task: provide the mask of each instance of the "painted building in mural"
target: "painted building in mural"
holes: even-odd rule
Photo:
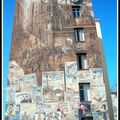
[[[8,120],[86,120],[114,120],[113,115],[111,103],[111,98],[109,92],[109,88],[107,78],[106,71],[104,67],[103,56],[101,50],[101,33],[100,29],[99,20],[95,19],[91,0],[16,0],[16,5],[12,38],[11,50],[10,57],[9,68],[7,92],[6,105],[6,110],[5,119]]]
[[[118,103],[118,100],[117,91],[112,91],[114,92],[111,92],[112,103],[114,115],[114,120],[117,120],[118,116],[118,105],[117,107]]]

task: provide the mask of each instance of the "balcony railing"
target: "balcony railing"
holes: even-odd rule
[[[108,113],[106,112],[96,111],[98,112],[92,112],[91,109],[91,102],[89,101],[83,101],[85,102],[80,102],[79,116],[80,120],[93,120],[94,118],[94,120],[98,119],[102,119],[107,120],[108,119],[107,115],[108,117]]]
[[[80,108],[83,116],[92,116],[91,109],[91,102],[89,101],[83,101],[85,102],[80,102]]]

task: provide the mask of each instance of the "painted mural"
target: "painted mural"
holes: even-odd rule
[[[16,0],[15,18],[14,22],[10,58],[8,80],[7,93],[6,104],[6,120],[71,120],[79,120],[84,113],[85,108],[80,101],[79,83],[90,83],[90,91],[91,103],[89,104],[91,108],[90,112],[103,111],[107,111],[106,103],[105,88],[103,79],[103,75],[101,59],[100,54],[99,44],[96,31],[95,22],[93,18],[93,14],[92,5],[90,0],[84,1],[84,3],[81,7],[81,18],[74,18],[73,16],[71,4],[69,0]],[[87,53],[88,70],[78,70],[77,66],[76,53]],[[74,36],[74,27],[78,25],[83,26],[84,32],[85,38],[85,42],[76,42]],[[87,109],[88,107],[87,102],[85,104]],[[79,113],[80,109],[82,110],[82,114]],[[88,25],[94,27],[84,27]],[[94,119],[96,119],[96,114],[94,114]]]
[[[78,71],[79,80],[84,82],[86,80],[92,80],[93,78],[92,70],[91,69],[89,70],[84,70]]]
[[[61,120],[61,112],[57,112],[50,111],[46,112],[46,120]]]
[[[42,103],[42,96],[43,98],[42,91],[42,87],[41,86],[33,85],[32,85],[30,90],[29,93],[29,98],[31,98],[32,102],[38,104]]]
[[[77,62],[73,61],[75,62],[69,62],[65,63],[65,72],[63,71],[51,71],[43,72],[42,75],[42,86],[37,85],[36,75],[33,73],[25,75],[19,78],[18,81],[19,84],[15,84],[19,86],[19,91],[16,91],[16,86],[14,85],[9,85],[7,88],[7,100],[6,120],[9,115],[8,119],[14,120],[17,118],[21,120],[25,120],[29,115],[29,120],[47,119],[56,120],[79,120],[80,117],[85,116],[90,112],[105,112],[107,110],[106,97],[105,90],[105,86],[102,81],[98,83],[97,81],[101,81],[103,80],[103,76],[102,69],[100,68],[92,68],[88,70],[78,71],[77,68]],[[79,83],[87,83],[85,82],[90,82],[90,95],[92,102],[87,104],[87,102],[80,102]],[[101,120],[101,116],[99,114],[100,118]],[[96,114],[93,116],[96,117]],[[13,75],[13,77],[15,76],[17,75]]]
[[[30,91],[31,87],[31,85],[36,84],[37,84],[37,80],[36,77],[34,73],[30,74],[24,76],[19,80],[20,84],[20,91],[25,92]]]
[[[14,60],[12,61],[10,61],[9,64],[8,79],[8,81],[9,83],[7,84],[11,85],[15,85],[16,87],[16,91],[19,91],[19,80],[17,80],[24,76],[24,72],[22,68],[21,68],[19,64],[18,66],[18,63]]]
[[[49,0],[47,4],[47,1],[42,1],[38,0],[28,1],[26,0],[22,1],[16,0],[15,21],[13,31],[12,44],[10,57],[10,61],[14,60],[21,66],[25,73],[26,74],[36,73],[37,80],[39,85],[42,85],[42,72],[47,71],[63,71],[64,69],[64,63],[67,62],[75,61],[76,59],[76,53],[82,52],[86,52],[88,57],[88,66],[94,68],[102,67],[99,48],[99,44],[97,39],[96,28],[93,27],[91,28],[84,27],[86,41],[84,43],[80,44],[81,43],[76,43],[74,37],[74,30],[73,26],[77,25],[76,19],[73,18],[72,12],[69,0],[58,1],[53,1]],[[84,14],[86,14],[86,17],[82,18],[82,17],[78,19],[80,25],[81,24],[84,26],[89,25],[87,24],[94,26],[95,24],[94,20],[89,16],[92,16],[91,12],[88,11],[92,11],[92,7],[88,3],[91,1],[87,1],[89,2],[85,2],[86,6],[82,7],[81,8]],[[93,36],[95,37],[91,37],[91,35]]]
[[[69,106],[68,102],[62,102],[56,105],[57,109],[56,110],[60,112],[61,112],[61,119],[64,120],[68,114],[69,112]]]
[[[78,71],[78,75],[80,82],[85,82],[83,83],[88,82],[89,82],[96,85],[100,85],[104,84],[103,77],[103,73],[102,68],[91,68],[88,70],[84,70]]]
[[[6,103],[10,104],[11,103],[15,103],[15,92],[16,94],[15,86],[11,85],[13,86],[8,86],[7,89],[6,102]]]
[[[37,113],[39,114],[35,114],[35,120],[45,120],[45,116],[46,118],[45,113]]]
[[[91,105],[92,107],[92,111],[106,111],[107,107],[106,102],[106,96],[105,92],[106,94],[105,89],[105,85],[94,85],[96,86],[91,86],[91,91],[95,91],[93,92],[91,92],[92,101]]]
[[[111,92],[111,98],[112,98],[112,107],[113,107],[113,111],[114,111],[114,119],[117,120],[117,117],[118,117],[117,111],[118,111],[118,106],[117,106],[118,105],[118,100],[117,99],[118,99],[117,91],[116,90],[114,92]],[[116,88],[117,89],[117,88]]]
[[[58,71],[54,72],[46,72],[42,73],[42,79],[43,95],[43,102],[45,103],[56,102],[63,101],[64,99],[64,72],[62,71]]]
[[[93,117],[94,119],[92,120],[107,120],[107,116],[105,112],[95,112],[93,113]]]
[[[20,108],[20,120],[28,120],[26,119],[31,120],[35,120],[36,104],[32,103],[21,103]]]
[[[15,103],[10,103],[12,104],[6,104],[6,114],[4,115],[9,116],[14,116],[15,114],[15,106],[16,108]]]
[[[78,75],[77,66],[77,62],[65,62],[65,70],[66,84],[66,91],[75,91],[73,92],[79,91],[78,84]]]
[[[68,120],[68,118],[71,119],[70,116],[76,119],[78,119],[78,115],[79,117],[78,112],[80,102],[79,93],[80,92],[76,93],[78,92],[65,92],[65,102],[69,103],[68,104],[68,113],[66,117]]]
[[[20,112],[18,111],[16,111],[15,116],[11,116],[7,119],[10,120],[20,120]],[[6,118],[5,120],[7,120]]]
[[[7,116],[6,115],[5,120],[20,120],[20,112],[16,112],[14,116],[13,115],[9,116]]]
[[[15,103],[16,105],[20,105],[20,103],[27,103],[29,100],[29,93],[27,92],[17,92],[15,95]]]
[[[104,84],[103,75],[103,73],[102,68],[91,68],[93,76],[93,81],[94,79],[93,83],[96,84]]]

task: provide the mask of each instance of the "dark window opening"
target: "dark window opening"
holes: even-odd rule
[[[81,54],[77,54],[78,67],[78,69],[88,69],[87,60],[86,53],[79,53]]]
[[[85,41],[84,33],[84,29],[82,28],[75,28],[74,31],[75,38],[76,42],[80,42]]]
[[[80,90],[80,100],[83,101],[84,101],[84,90]]]
[[[82,120],[93,120],[93,119],[92,115],[91,117],[86,117],[80,119]]]
[[[90,84],[88,83],[79,83],[79,87],[80,101],[82,102],[86,101],[90,101]]]
[[[74,4],[80,4],[84,1],[82,0],[72,0],[70,1]]]
[[[72,9],[74,19],[75,18],[82,16],[81,15],[80,6],[73,6]]]

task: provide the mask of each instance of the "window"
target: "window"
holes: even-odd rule
[[[86,101],[90,101],[90,85],[91,84],[87,83],[82,84],[84,83],[79,83],[79,88],[80,96],[80,100],[81,102]]]
[[[74,18],[80,17],[81,16],[80,7],[72,7],[73,15]]]
[[[82,120],[93,120],[93,117],[91,116],[87,116],[89,117],[84,117],[80,119]]]
[[[81,4],[83,0],[72,0],[70,1],[74,4]]]
[[[83,28],[75,28],[74,31],[76,43],[77,42],[85,41],[84,35],[84,31]]]
[[[88,69],[87,60],[86,53],[80,53],[78,54],[77,55],[78,67],[78,69]]]

